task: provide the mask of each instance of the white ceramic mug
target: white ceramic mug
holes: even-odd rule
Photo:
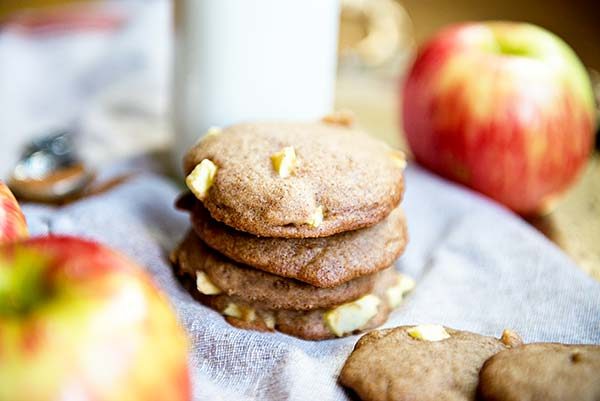
[[[212,126],[224,126],[238,122],[257,120],[308,120],[318,118],[330,112],[333,106],[336,69],[336,56],[339,16],[339,0],[175,0],[175,52],[173,110],[175,133],[174,156],[176,165],[179,170],[184,152]]]

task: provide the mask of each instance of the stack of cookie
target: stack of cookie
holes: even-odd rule
[[[230,323],[238,327],[259,330],[278,330],[304,339],[324,339],[343,336],[381,325],[415,283],[411,279],[397,272],[392,264],[404,250],[407,240],[405,216],[399,206],[404,188],[402,175],[405,163],[404,154],[355,130],[329,119],[330,123],[261,123],[236,125],[225,129],[213,129],[185,156],[186,185],[192,191],[178,200],[178,207],[191,212],[192,229],[171,256],[177,271],[197,299],[223,314]]]

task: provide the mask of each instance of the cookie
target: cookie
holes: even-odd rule
[[[341,371],[340,380],[343,385],[352,389],[365,401],[405,401],[410,400],[431,401],[447,400],[458,401],[475,400],[479,371],[486,359],[510,346],[515,346],[521,343],[520,339],[506,331],[501,340],[496,338],[439,326],[424,325],[422,326],[403,326],[391,329],[371,332],[363,336],[358,342]]]
[[[233,260],[276,275],[296,279],[314,286],[326,288],[340,285],[358,277],[371,274],[390,266],[404,250],[407,242],[407,229],[403,211],[398,207],[381,222],[371,227],[338,234],[330,237],[314,238],[281,238],[257,237],[231,228],[213,219],[201,202],[194,202],[191,213],[192,224],[197,234],[207,245]]]
[[[377,273],[360,277],[335,287],[327,288],[319,288],[291,279],[278,276],[241,265],[229,260],[206,246],[194,233],[190,232],[172,256],[182,272],[190,274],[198,280],[203,280],[209,288],[216,287],[216,289],[205,291],[210,293],[221,292],[247,302],[260,303],[264,309],[282,309],[305,310],[330,307],[356,299],[372,291],[379,281],[385,281],[395,274],[393,268]],[[197,276],[197,271],[202,272],[206,275]]]
[[[304,311],[284,309],[270,309],[263,303],[245,301],[236,296],[222,294],[206,295],[199,292],[192,276],[185,272],[181,279],[184,285],[194,298],[222,314],[231,325],[247,330],[268,331],[276,330],[296,337],[308,340],[322,340],[346,336],[374,328],[384,323],[393,309],[399,306],[403,297],[410,289],[406,287],[400,288],[400,297],[390,297],[390,291],[398,287],[402,275],[390,270],[385,272],[385,279],[378,280],[371,293],[367,294],[356,300],[329,308],[323,308]]]
[[[486,401],[532,400],[557,401],[561,400],[584,401],[593,401],[600,400],[600,346],[594,345],[569,345],[550,343],[534,343],[496,354],[485,363],[480,373],[480,381],[478,389],[479,398]]]
[[[188,152],[184,159],[184,169],[188,177],[186,181],[189,187],[204,204],[213,218],[229,226],[258,236],[296,238],[329,236],[341,232],[371,226],[386,217],[400,202],[404,187],[402,175],[405,164],[404,155],[381,142],[362,133],[346,127],[321,123],[254,123],[235,125],[204,138]]]
[[[383,324],[387,319],[392,310],[387,303],[382,303],[378,307],[375,315],[359,328],[339,335],[335,334],[327,324],[324,317],[328,311],[321,309],[305,312],[301,311],[277,310],[270,311],[259,310],[259,316],[265,312],[268,320],[272,317],[272,329],[265,324],[264,320],[258,319],[253,322],[247,322],[243,319],[227,316],[224,318],[232,325],[242,329],[264,331],[276,330],[283,333],[302,339],[315,341],[333,339],[359,333],[373,329]]]

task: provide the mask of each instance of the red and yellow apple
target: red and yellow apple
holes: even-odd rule
[[[489,196],[521,214],[536,214],[572,183],[585,164],[591,150],[596,119],[591,84],[585,69],[571,48],[554,34],[532,24],[505,22],[463,23],[444,29],[423,46],[402,85],[402,117],[404,130],[410,147],[417,161],[438,174],[464,184]]]
[[[119,254],[98,244],[71,237],[43,237],[0,246],[0,400],[23,401],[74,400],[113,401],[122,400],[169,401],[188,401],[190,397],[190,383],[187,359],[187,338],[166,300],[140,268]]]
[[[4,183],[0,181],[0,244],[13,241],[27,237],[28,233],[26,221],[24,216],[15,198],[9,189]]]

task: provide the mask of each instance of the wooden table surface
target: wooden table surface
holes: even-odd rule
[[[583,271],[600,281],[600,156],[597,152],[590,160],[579,181],[560,199],[555,208],[550,214],[529,221],[567,253]],[[359,125],[374,135],[383,139],[394,146],[407,150],[406,144],[399,128],[396,83],[372,78],[364,75],[342,75],[338,79],[336,94],[336,108],[354,110]]]

